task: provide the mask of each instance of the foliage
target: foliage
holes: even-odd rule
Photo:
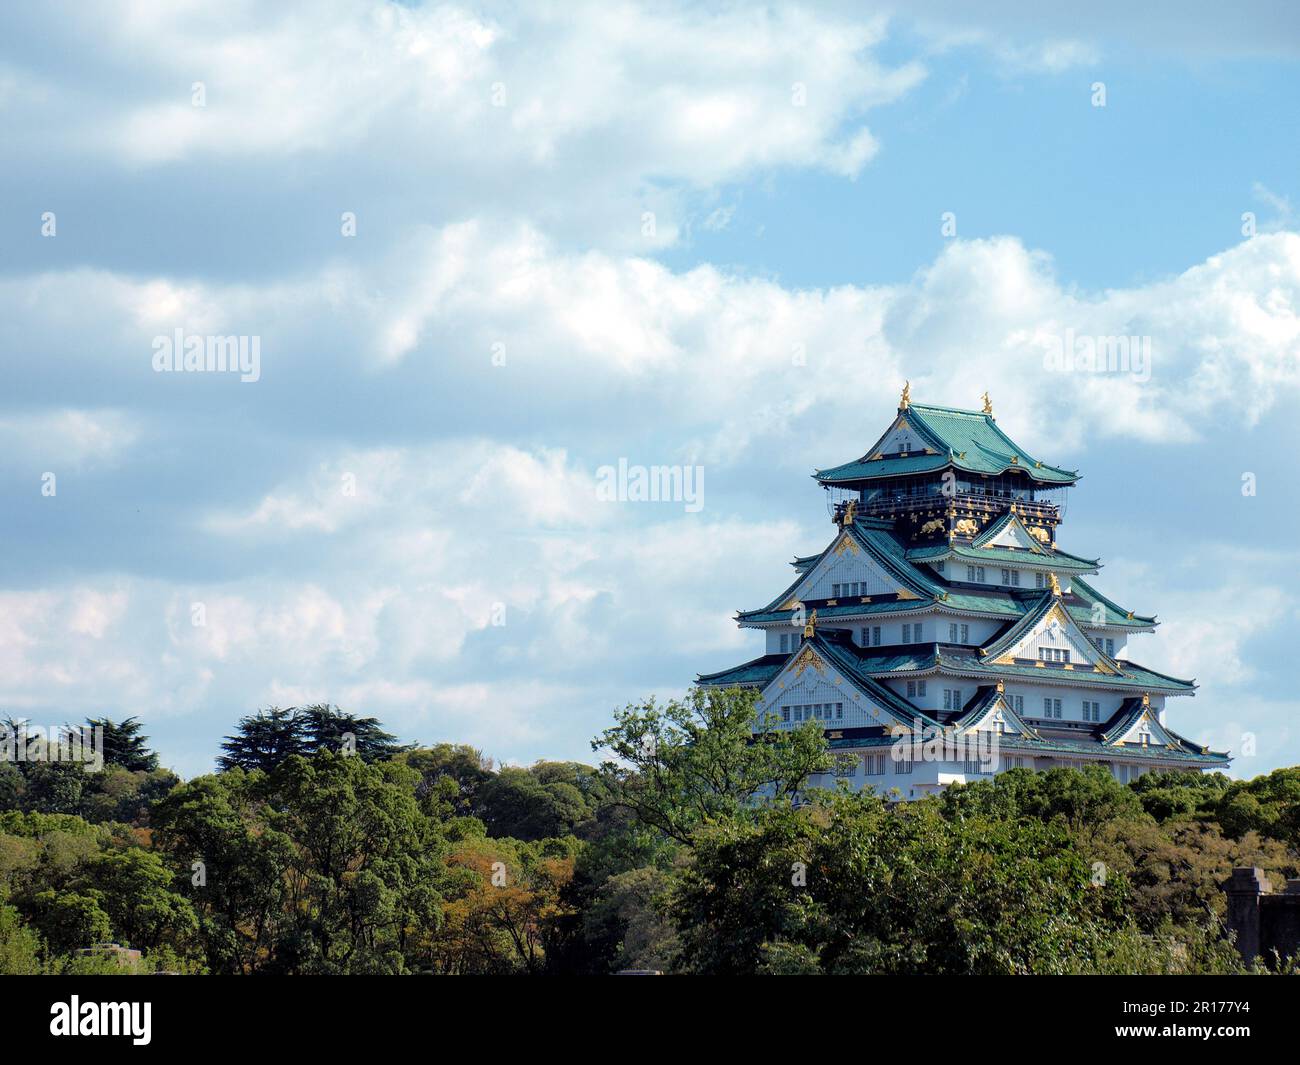
[[[640,820],[679,842],[689,843],[696,828],[714,821],[745,817],[765,801],[787,801],[804,789],[812,775],[830,771],[835,765],[821,730],[814,722],[790,731],[778,730],[773,722],[756,720],[757,692],[739,689],[694,689],[684,701],[673,700],[661,708],[653,700],[616,712],[614,725],[591,743],[594,750],[608,750],[616,760],[603,761],[599,772],[612,801],[633,811]]]
[[[393,735],[385,732],[377,718],[352,715],[328,705],[319,704],[305,707],[284,709],[275,707],[241,718],[234,735],[226,737],[221,746],[223,753],[217,760],[222,770],[236,769],[272,771],[293,755],[309,755],[325,751],[352,754],[367,762],[383,760],[403,750]]]
[[[673,906],[682,933],[684,961],[695,972],[737,974],[815,964],[822,973],[998,974],[1062,972],[1092,955],[1110,927],[1123,923],[1124,884],[1117,880],[1094,885],[1089,863],[1075,851],[1063,826],[972,817],[945,819],[940,804],[927,799],[900,810],[888,810],[872,795],[827,796],[801,808],[770,806],[751,823],[733,822],[706,830],[697,841],[694,859]]]
[[[1152,773],[1123,786],[1100,768],[1005,773],[908,804],[812,786],[837,764],[816,724],[784,733],[754,719],[754,692],[693,691],[682,701],[629,705],[592,744],[608,756],[598,769],[572,761],[501,767],[466,745],[401,746],[378,722],[325,705],[263,710],[242,719],[223,747],[222,771],[183,782],[158,765],[138,720],[87,719],[105,730],[103,772],[55,761],[0,762],[0,973],[539,974],[602,974],[626,969],[710,973],[1231,973],[1243,967],[1224,935],[1224,881],[1236,865],[1259,865],[1277,884],[1300,873],[1300,767],[1245,781],[1186,773]]]
[[[1293,849],[1300,849],[1300,766],[1276,770],[1269,774],[1246,781],[1234,781],[1227,787],[1217,805],[1216,816],[1227,834],[1239,837],[1250,831],[1282,841]]]

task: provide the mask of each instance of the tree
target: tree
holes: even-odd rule
[[[1146,815],[1136,794],[1099,766],[1089,766],[1082,770],[1059,768],[1037,773],[1024,769],[1009,770],[990,779],[945,789],[940,799],[945,816],[955,820],[964,817],[991,817],[1001,819],[1031,818],[1046,822],[1058,819],[1068,828],[1076,831],[1111,820],[1143,819]]]
[[[304,739],[303,754],[309,754],[324,751],[344,752],[354,754],[367,762],[385,760],[406,749],[396,741],[396,737],[384,731],[377,718],[353,716],[325,703],[306,707],[297,712]]]
[[[152,950],[165,944],[184,948],[199,929],[192,903],[172,889],[173,877],[158,854],[137,848],[105,852],[85,864],[79,879],[85,890],[95,895],[108,916],[116,938],[137,949]]]
[[[295,708],[285,709],[273,707],[239,719],[235,735],[226,737],[220,747],[225,753],[217,759],[221,770],[237,769],[271,771],[289,757],[305,752],[307,745],[303,722]]]
[[[283,971],[299,973],[398,973],[406,971],[410,932],[438,923],[447,878],[443,858],[446,849],[435,824],[422,814],[414,798],[415,773],[391,763],[370,765],[358,758],[323,752],[310,758],[296,756],[283,763],[268,782],[274,809],[268,811],[269,820],[293,845],[286,876],[290,905],[285,936],[276,948]]]
[[[129,717],[118,723],[104,717],[87,719],[85,726],[80,726],[79,730],[87,743],[91,742],[95,728],[102,728],[103,757],[106,764],[119,766],[129,771],[151,772],[159,768],[159,756],[147,746],[148,737],[141,735],[142,724],[137,717]]]
[[[573,876],[574,856],[572,847],[558,840],[535,843],[480,837],[463,840],[451,851],[448,859],[461,887],[445,906],[445,920],[428,942],[428,954],[437,972],[448,974],[541,973],[546,965],[548,949],[556,924],[567,916],[563,890]]]
[[[85,893],[47,889],[35,894],[31,899],[29,909],[33,925],[49,945],[51,950],[57,953],[71,953],[109,940],[112,928],[110,918],[101,907],[102,897],[98,892]]]
[[[606,789],[595,769],[575,762],[540,762],[529,768],[505,767],[478,786],[473,813],[483,821],[490,835],[531,841],[573,834],[591,822],[600,803],[606,796]]]
[[[670,971],[676,967],[680,946],[675,926],[667,911],[676,880],[669,874],[654,867],[642,867],[613,875],[601,885],[583,916],[582,933],[588,943],[603,955],[604,971],[627,969]]]
[[[236,768],[272,771],[294,754],[309,755],[324,751],[354,755],[368,762],[385,760],[406,749],[397,743],[394,736],[384,731],[377,718],[353,716],[325,703],[301,708],[271,708],[240,719],[236,734],[225,738],[218,764],[222,770]]]
[[[1284,842],[1294,849],[1300,849],[1300,766],[1275,771],[1248,781],[1233,781],[1225,791],[1216,808],[1217,818],[1227,834],[1240,837],[1251,830]]]
[[[591,743],[594,750],[608,750],[618,761],[603,761],[598,773],[613,802],[634,811],[637,817],[674,839],[689,844],[698,825],[725,817],[736,817],[766,801],[788,802],[805,789],[811,775],[828,772],[836,765],[819,726],[811,722],[793,731],[778,730],[774,721],[756,719],[757,692],[740,689],[693,689],[684,701],[673,700],[661,708],[653,700],[616,712],[616,724]]]
[[[428,811],[460,816],[474,816],[479,807],[479,788],[493,777],[493,762],[471,746],[445,744],[416,748],[399,753],[394,760],[411,768],[420,774],[421,780],[417,788],[417,796]]]
[[[1138,797],[1147,813],[1161,822],[1175,818],[1204,814],[1212,816],[1215,808],[1230,784],[1230,778],[1221,773],[1205,774],[1193,771],[1177,772],[1153,772],[1144,774],[1128,786]]]
[[[41,960],[42,941],[35,931],[24,924],[17,909],[0,901],[0,976],[17,975],[37,975],[43,972]]]
[[[268,822],[266,807],[267,782],[263,772],[238,769],[201,777],[180,785],[157,803],[151,813],[154,843],[170,862],[176,886],[190,901],[198,920],[198,934],[210,971],[221,974],[250,973],[266,968],[290,902],[286,877],[293,858],[293,842]]]
[[[739,974],[760,971],[806,971],[810,966],[827,973],[951,974],[1044,973],[1079,971],[1114,930],[1127,926],[1122,877],[1094,885],[1089,862],[1073,848],[1063,825],[968,817],[948,821],[935,801],[923,800],[903,809],[887,809],[872,795],[823,793],[801,808],[768,806],[749,819],[727,818],[700,831],[694,859],[673,902],[686,965],[698,972]]]

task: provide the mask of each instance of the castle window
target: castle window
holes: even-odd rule
[[[1046,580],[1045,575],[1041,572],[1035,572],[1035,588],[1042,589],[1046,587]]]
[[[923,680],[919,681],[908,681],[906,690],[908,699],[919,697],[923,699],[926,695],[926,681]]]
[[[1020,582],[1020,575],[1018,570],[1003,568],[1001,571],[1001,580],[1003,585],[1019,587]]]
[[[1062,701],[1058,698],[1044,697],[1044,717],[1058,719],[1062,718]]]
[[[871,776],[881,776],[885,775],[886,769],[886,759],[887,755],[883,753],[873,753],[865,755],[864,760],[866,768],[866,775]]]
[[[962,708],[961,689],[944,689],[943,708],[950,710],[958,710]]]
[[[831,598],[839,598],[840,594],[841,585],[837,583],[832,585],[832,594]]]
[[[913,761],[909,756],[894,762],[894,770],[897,775],[911,775],[913,770]]]
[[[786,723],[790,722],[791,719],[790,706],[781,706],[781,720]]]
[[[1083,702],[1083,720],[1087,722],[1100,722],[1100,706],[1098,702],[1085,700]]]
[[[881,641],[882,631],[880,626],[872,626],[872,639],[871,641],[873,646],[881,646]]]
[[[1017,695],[1012,697],[1013,701],[1013,707],[1017,714],[1023,713],[1023,696]]]
[[[1106,655],[1113,657],[1115,653],[1115,647],[1114,640],[1108,637],[1105,642],[1106,644]]]
[[[935,564],[936,573],[937,572],[942,575],[945,571],[945,563],[942,561],[940,561]]]
[[[836,719],[843,719],[843,705],[844,704],[840,703],[835,704],[836,710]]]
[[[902,642],[907,643],[911,642],[911,624],[904,624],[902,627]]]
[[[869,630],[866,626],[860,629],[860,638],[859,642],[861,646],[869,646]]]

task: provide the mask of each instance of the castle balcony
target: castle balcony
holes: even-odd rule
[[[857,502],[856,514],[863,517],[882,518],[892,520],[943,516],[951,505],[960,515],[974,517],[981,526],[1002,515],[1014,504],[1018,512],[1027,522],[1052,527],[1061,523],[1063,507],[1055,501],[1019,498],[1008,495],[990,495],[972,492],[959,492],[950,497],[941,494],[879,495],[867,502]],[[833,515],[837,523],[842,521],[845,508],[852,499],[844,499],[834,503]]]

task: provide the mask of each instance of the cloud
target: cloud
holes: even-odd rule
[[[128,415],[120,411],[58,408],[21,413],[0,417],[0,463],[9,466],[28,467],[38,465],[56,472],[66,467],[77,469],[113,464],[138,440],[139,428]]]
[[[789,556],[825,545],[808,469],[860,454],[887,419],[905,375],[917,400],[969,405],[987,387],[1007,430],[1056,462],[1098,442],[1139,442],[1146,456],[1178,442],[1208,441],[1226,420],[1246,424],[1295,399],[1300,381],[1297,334],[1300,236],[1260,235],[1170,278],[1131,288],[1087,293],[1058,283],[1049,257],[1010,238],[953,242],[913,278],[900,284],[799,290],[707,266],[681,271],[629,255],[566,252],[530,227],[470,222],[419,230],[376,265],[325,263],[317,274],[266,285],[223,285],[73,269],[0,284],[0,312],[33,356],[15,383],[43,421],[24,423],[41,441],[57,439],[67,381],[88,378],[117,405],[71,436],[88,457],[135,433],[168,446],[136,449],[95,475],[114,520],[143,507],[151,516],[146,554],[126,554],[129,532],[64,578],[4,592],[0,700],[44,713],[144,713],[186,772],[204,768],[220,733],[255,706],[328,698],[383,717],[411,736],[483,740],[500,757],[581,753],[612,707],[644,693],[678,690],[695,674],[754,654],[752,637],[735,629],[731,611],[765,602],[786,577]],[[1236,612],[1213,615],[1224,589],[1189,598],[1160,572],[1142,598],[1167,618],[1153,666],[1199,675],[1207,691],[1240,691],[1261,668],[1251,648],[1289,608],[1258,576],[1262,562],[1234,577]],[[147,337],[189,315],[213,329],[264,334],[264,375],[256,385],[150,372]],[[703,463],[706,505],[698,515],[675,505],[601,502],[594,471],[621,458],[643,464]],[[1044,368],[1046,341],[1065,332],[1151,336],[1152,374],[1062,374]],[[23,570],[41,573],[67,557],[35,535],[15,547]],[[398,321],[410,332],[400,351],[386,345]]]
[[[776,167],[813,167],[850,177],[859,173],[877,151],[864,113],[900,99],[925,77],[918,63],[889,66],[872,57],[885,36],[885,21],[810,8],[705,9],[689,4],[596,3],[415,7],[379,0],[328,0],[314,4],[227,3],[218,21],[192,5],[69,6],[34,23],[13,12],[0,98],[10,124],[10,153],[21,158],[92,160],[146,180],[151,172],[187,173],[207,190],[214,167],[226,175],[216,195],[241,194],[243,206],[275,194],[284,172],[323,174],[325,185],[292,188],[295,204],[305,195],[358,212],[372,236],[386,213],[341,174],[372,173],[407,219],[427,217],[429,203],[545,219],[549,228],[647,248],[672,243],[683,221],[682,195]],[[289,168],[266,181],[267,163]]]
[[[1195,58],[1295,57],[1300,54],[1300,20],[1293,6],[1273,0],[1245,0],[1229,9],[1211,1],[1178,5],[1176,10],[1164,4],[1134,4],[1119,0],[1096,0],[1083,8],[1038,3],[1033,0],[1003,0],[999,3],[974,6],[955,0],[913,0],[886,8],[899,22],[912,25],[936,40],[981,44],[1015,66],[1055,71],[1077,62],[1090,63],[1103,53],[1109,57],[1124,50],[1138,49],[1145,53]]]

